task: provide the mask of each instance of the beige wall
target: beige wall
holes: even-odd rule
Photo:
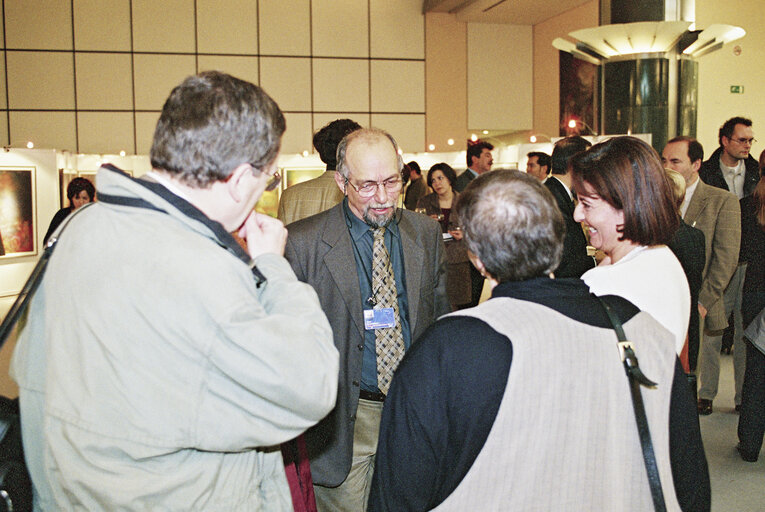
[[[588,3],[563,13],[555,17],[533,26],[533,81],[534,85],[533,98],[533,132],[555,137],[559,135],[559,63],[558,50],[552,46],[552,42],[555,38],[564,37],[570,32],[582,28],[597,26],[599,18],[599,0],[593,0]]]
[[[443,13],[429,13],[426,17],[426,72],[425,77],[426,95],[426,144],[432,144],[437,152],[459,150],[463,149],[467,123],[467,24],[456,20],[455,16]],[[448,139],[454,140],[454,146],[448,146]]]
[[[186,76],[206,69],[219,69],[260,84],[282,107],[289,122],[282,152],[297,153],[311,149],[311,134],[329,118],[352,117],[364,125],[374,124],[391,131],[406,151],[423,151],[425,147],[425,53],[424,18],[419,0],[157,0],[5,0],[5,59],[0,59],[0,88],[9,87],[0,93],[0,145],[22,146],[30,139],[39,147],[90,153],[148,153],[155,121],[170,90]]]
[[[699,107],[697,137],[704,147],[706,157],[718,147],[717,134],[722,123],[731,117],[739,115],[752,118],[755,137],[760,140],[751,149],[756,159],[765,147],[765,67],[762,56],[765,51],[765,10],[762,2],[755,0],[734,0],[723,2],[708,0],[696,0],[696,11],[697,27],[704,28],[717,23],[736,25],[744,28],[748,34],[742,39],[727,45],[722,49],[699,59]],[[744,85],[744,94],[730,94],[730,85]],[[739,56],[734,55],[733,49],[736,44],[743,50]]]
[[[467,56],[468,84],[468,130],[501,130],[514,131],[532,129],[533,76],[532,27],[524,26],[470,23],[468,27],[468,52]]]

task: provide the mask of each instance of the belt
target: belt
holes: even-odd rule
[[[385,394],[381,392],[372,392],[361,389],[359,395],[361,399],[372,401],[380,402],[384,402],[385,398]]]

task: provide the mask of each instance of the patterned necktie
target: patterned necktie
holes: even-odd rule
[[[394,371],[404,354],[405,348],[401,326],[395,279],[389,255],[384,243],[385,227],[373,229],[374,239],[372,261],[372,294],[376,301],[375,308],[393,308],[395,325],[389,328],[379,328],[375,330],[376,342],[377,368],[378,386],[382,393],[387,394]]]

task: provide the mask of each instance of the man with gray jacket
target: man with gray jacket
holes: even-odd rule
[[[34,485],[37,510],[292,510],[293,506],[279,447],[319,421],[334,406],[337,386],[338,358],[329,324],[311,287],[298,281],[283,255],[287,232],[280,222],[252,211],[261,194],[279,184],[276,162],[285,125],[279,106],[257,86],[218,72],[207,72],[188,78],[171,92],[158,122],[151,151],[152,171],[138,180],[107,164],[98,173],[99,202],[72,216],[70,222],[53,234],[58,241],[42,284],[34,296],[13,357],[12,374],[19,385],[25,455]],[[235,231],[247,242],[244,251],[229,233]]]

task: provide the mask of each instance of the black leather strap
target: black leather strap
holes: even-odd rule
[[[658,512],[666,512],[666,507],[658,469],[650,435],[650,433],[640,388],[640,384],[653,389],[657,384],[649,380],[639,368],[638,361],[631,344],[626,338],[620,321],[608,304],[601,298],[596,296],[604,308],[617,335],[621,355],[630,386],[632,400],[644,461],[655,509]]]

